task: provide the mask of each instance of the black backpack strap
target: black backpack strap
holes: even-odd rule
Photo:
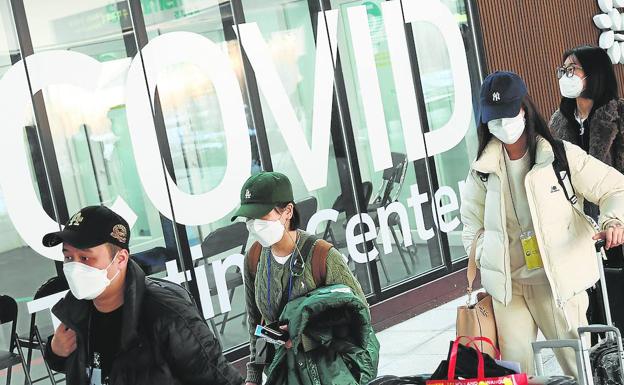
[[[559,184],[561,187],[568,201],[573,205],[577,203],[578,201],[571,179],[571,174],[563,141],[556,139],[553,144],[554,160],[552,165]],[[566,180],[567,178],[568,184],[566,184]],[[568,189],[567,185],[571,188]]]
[[[483,183],[487,183],[488,179],[489,179],[489,175],[488,173],[484,173],[479,171],[475,171],[477,175]]]
[[[304,242],[299,250],[301,254],[300,256],[296,249],[293,256],[295,259],[293,265],[293,269],[299,269],[303,270],[303,269],[312,249],[318,239],[315,235],[310,235]]]

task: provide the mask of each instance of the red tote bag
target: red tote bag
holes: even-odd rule
[[[451,352],[448,365],[448,375],[446,380],[427,380],[426,385],[528,385],[528,379],[526,373],[515,374],[498,377],[492,377],[486,378],[485,373],[483,355],[476,342],[477,341],[485,342],[493,346],[493,343],[488,338],[482,337],[473,338],[471,337],[460,336],[454,341]],[[458,346],[463,338],[469,340],[468,346],[472,345],[477,352],[478,358],[477,378],[469,379],[455,379],[455,373],[457,362],[457,358]],[[495,348],[497,359],[500,359],[500,352]]]

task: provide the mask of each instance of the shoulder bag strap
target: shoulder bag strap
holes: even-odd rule
[[[252,277],[255,281],[255,279],[259,262],[260,254],[261,256],[262,247],[259,242],[255,241],[251,247],[248,253],[248,262],[247,260],[249,270]]]
[[[476,261],[476,251],[478,240],[484,233],[484,229],[480,229],[475,235],[470,251],[467,270],[467,292],[470,297],[473,290],[473,284],[476,277],[477,270]]]
[[[311,264],[312,268],[312,272],[315,284],[317,287],[325,285],[326,278],[327,272],[327,260],[328,254],[330,250],[333,246],[332,244],[320,238],[316,243],[313,250],[312,255],[312,259]]]

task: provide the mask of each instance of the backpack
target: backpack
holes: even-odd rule
[[[306,240],[300,249],[303,258],[306,259],[312,250],[311,264],[313,277],[316,287],[324,286],[325,284],[327,269],[326,263],[328,254],[333,245],[330,243],[324,240],[311,235]],[[254,281],[255,281],[256,274],[259,261],[262,250],[262,246],[258,242],[254,242],[249,251],[247,261],[249,270]]]
[[[571,175],[564,144],[562,140],[555,139],[554,143],[552,143],[555,156],[552,166],[558,181],[568,201],[574,206],[578,201],[574,188],[571,181]],[[488,180],[489,174],[476,171],[477,174],[482,182],[486,183]]]

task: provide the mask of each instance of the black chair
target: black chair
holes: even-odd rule
[[[346,246],[346,242],[344,239],[338,240],[335,235],[333,230],[331,221],[327,221],[325,228],[323,232],[323,239],[327,240],[331,240],[331,243],[338,248],[342,248]],[[332,206],[332,209],[336,210],[339,214],[346,211],[346,207],[345,198],[343,194],[342,194],[337,197]],[[370,181],[363,182],[361,187],[363,196],[367,206],[372,194],[373,186]]]
[[[49,336],[53,335],[54,331],[51,325],[41,333],[41,331],[36,320],[36,312],[31,315],[29,334],[26,336],[20,336],[18,339],[22,347],[27,349],[27,369],[30,374],[33,350],[39,350],[43,356]],[[33,298],[35,300],[62,292],[69,289],[67,281],[64,277],[57,276],[49,279],[43,284],[39,288],[36,292]],[[54,375],[63,375],[60,373],[54,373],[50,368],[47,362],[44,359],[44,365],[48,375],[31,381],[36,383],[48,378],[52,384],[56,385],[57,381]]]
[[[344,237],[338,238],[335,234],[332,221],[327,221],[324,228],[322,237],[323,239],[331,242],[336,248],[341,249],[347,247],[346,240]],[[361,186],[364,201],[367,205],[372,195],[373,187],[372,183],[369,181],[364,181]],[[346,211],[345,196],[342,194],[337,197],[332,206],[332,209],[336,210],[339,214]],[[389,277],[386,265],[381,257],[377,259],[381,265],[385,278],[389,283]],[[343,228],[346,228],[346,222],[343,223]],[[350,256],[348,256],[349,263],[351,260]]]
[[[377,209],[397,200],[401,190],[408,166],[408,163],[406,155],[401,153],[391,152],[392,163],[392,167],[385,169],[382,175],[382,184],[374,200],[369,206],[368,211],[372,211]]]
[[[240,254],[244,255],[249,234],[245,223],[241,222],[237,222],[224,227],[220,228],[207,235],[201,245],[202,253],[203,258],[195,261],[195,266],[199,266],[201,261],[205,262],[211,257],[240,247]],[[238,267],[235,272],[228,272],[226,275],[226,283],[228,287],[229,300],[232,301],[236,287],[243,285],[242,273]],[[229,312],[224,313],[223,318],[220,323],[220,327],[219,334],[223,335],[227,320],[243,316],[247,313],[244,311],[230,318]],[[217,294],[216,284],[213,278],[213,274],[207,274],[211,295]],[[217,325],[211,320],[213,328]],[[206,268],[212,270],[212,266],[210,265]],[[245,316],[242,321],[245,322]]]
[[[318,200],[314,197],[308,197],[306,198],[295,202],[298,211],[300,216],[300,222],[299,229],[306,230],[308,224],[310,219],[316,212],[318,208]]]
[[[376,197],[367,209],[376,224],[378,229],[380,225],[378,220],[377,211],[378,208],[385,207],[391,203],[397,201],[400,194],[408,167],[408,161],[405,154],[393,152],[391,155],[393,166],[383,171],[382,178],[383,182],[378,192]],[[401,245],[398,238],[396,230],[397,226],[402,233],[400,218],[397,213],[392,213],[388,218],[388,225],[403,264],[408,275],[412,274],[411,270],[404,254],[406,251],[412,262],[414,257],[411,250]],[[380,260],[382,254],[380,253]]]
[[[18,311],[18,307],[16,301],[11,297],[4,295],[0,295],[0,326],[11,323],[11,328],[9,340],[9,350],[7,351],[0,350],[0,370],[7,369],[7,379],[6,384],[9,385],[11,383],[12,369],[14,365],[21,364],[24,371],[26,384],[32,384],[31,378],[27,367],[21,344],[20,343],[16,332]]]

